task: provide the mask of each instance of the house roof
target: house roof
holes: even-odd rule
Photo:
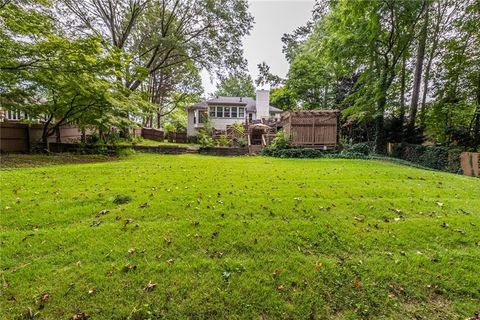
[[[193,105],[185,107],[187,110],[206,109],[210,106],[220,105],[224,106],[228,105],[233,106],[244,106],[247,112],[256,112],[256,100],[252,98],[248,97],[235,97],[219,96],[208,100],[202,101]],[[269,111],[272,113],[281,113],[282,110],[272,106],[269,106]]]

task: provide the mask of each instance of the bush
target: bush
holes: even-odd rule
[[[243,148],[247,146],[247,141],[243,138],[239,139],[237,139],[237,141],[238,147],[239,147]]]
[[[203,147],[212,147],[216,144],[215,143],[213,139],[207,132],[201,131],[198,135],[198,143]]]
[[[318,150],[307,148],[289,148],[285,149],[271,148],[265,148],[262,152],[263,155],[271,156],[275,157],[284,158],[319,158],[324,156],[323,152]]]
[[[275,157],[282,158],[331,158],[354,159],[369,159],[369,157],[362,153],[346,151],[340,153],[336,152],[328,152],[315,149],[307,148],[298,148],[276,149],[269,149],[267,148],[262,151],[262,155]]]
[[[226,134],[222,134],[217,141],[218,146],[220,146],[225,147],[230,146],[231,142],[228,138]]]
[[[281,130],[277,132],[275,137],[269,147],[272,149],[287,149],[290,145],[290,141],[286,135],[282,130]]]
[[[346,151],[352,153],[356,154],[357,153],[365,155],[369,155],[371,151],[370,146],[366,143],[357,143],[359,144],[354,144],[346,148]]]
[[[245,132],[245,128],[243,124],[239,122],[237,122],[233,124],[232,127],[234,127],[239,133],[243,135]]]
[[[99,143],[101,139],[100,138],[98,134],[94,133],[91,134],[86,136],[86,143],[89,144],[95,144]]]
[[[422,166],[439,170],[457,173],[461,172],[459,156],[462,151],[461,149],[453,149],[442,146],[427,146],[403,143],[394,145],[392,152],[393,157],[409,161],[418,164]]]

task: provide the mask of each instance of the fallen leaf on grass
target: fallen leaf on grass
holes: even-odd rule
[[[175,260],[171,258],[172,259],[168,259],[166,262],[167,264],[172,265],[173,264]]]
[[[37,314],[33,313],[32,308],[29,307],[26,313],[26,315],[29,319],[33,319],[36,315]]]
[[[73,316],[72,316],[71,320],[84,320],[89,318],[89,315],[88,314],[84,312],[79,312],[81,313],[78,313]]]
[[[129,255],[130,254],[134,254],[135,253],[137,249],[134,247],[130,248],[128,250]]]
[[[322,263],[320,262],[316,262],[315,265],[315,267],[317,270],[321,268],[322,267]]]
[[[46,301],[50,298],[50,296],[48,292],[44,292],[41,296],[41,301],[45,302]]]
[[[96,293],[96,289],[94,288],[92,288],[88,290],[88,294],[91,295],[95,295]]]
[[[357,277],[354,282],[354,288],[356,289],[360,289],[361,287],[361,283],[359,279]]]
[[[144,290],[147,292],[151,292],[157,285],[156,283],[152,283],[151,281],[145,286]]]
[[[3,275],[2,276],[2,280],[3,280],[2,286],[5,290],[6,289],[9,287],[8,283],[5,279]]]
[[[92,222],[90,226],[92,227],[96,227],[100,225],[102,222],[103,221],[97,220],[96,220]]]
[[[137,268],[137,265],[133,265],[129,263],[128,262],[125,266],[124,264],[123,270],[124,272],[128,272],[134,270],[138,269]]]
[[[151,206],[147,203],[143,203],[145,204],[142,204],[138,207],[141,208],[147,208]]]
[[[108,214],[110,211],[106,209],[102,209],[104,210],[99,211],[96,216],[99,217],[99,216]]]

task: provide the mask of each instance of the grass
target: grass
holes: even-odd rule
[[[35,154],[31,155],[25,154],[0,154],[0,169],[6,169],[28,167],[40,167],[61,164],[84,163],[91,163],[118,160],[119,158],[103,155],[79,155],[64,153],[59,154]]]
[[[119,161],[1,170],[0,269],[0,319],[10,319],[37,313],[40,319],[67,319],[83,311],[93,319],[203,318],[232,319],[413,319],[467,319],[480,312],[480,180],[446,173],[418,169],[380,161],[326,159],[306,160],[242,157],[230,158],[193,155],[170,156],[138,154]]]

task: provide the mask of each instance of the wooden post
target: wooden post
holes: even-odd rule
[[[26,134],[28,149],[29,154],[32,150],[32,144],[31,137],[30,124],[27,124],[26,127]]]
[[[479,168],[478,163],[479,159],[479,155],[478,153],[468,152],[462,152],[460,155],[460,163],[463,174],[467,176],[473,176],[478,177],[479,175]]]

